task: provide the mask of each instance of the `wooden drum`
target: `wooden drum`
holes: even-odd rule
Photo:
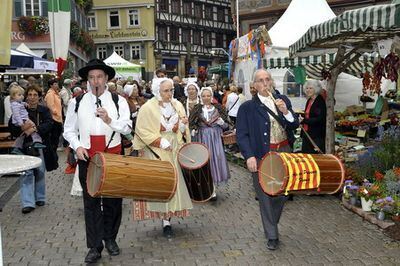
[[[178,153],[178,161],[181,167],[182,171],[189,194],[190,198],[195,202],[204,202],[208,201],[211,197],[214,191],[214,186],[210,168],[210,154],[207,148],[203,143],[193,142],[182,146]]]
[[[339,191],[343,184],[345,176],[345,169],[343,165],[336,156],[329,154],[306,154],[312,157],[318,166],[320,174],[320,182],[319,187],[310,189],[303,188],[303,189],[294,190],[288,188],[289,176],[289,169],[287,164],[280,153],[274,152],[269,152],[264,157],[259,164],[258,171],[259,183],[265,193],[271,196],[284,194],[287,190],[289,194],[333,194]],[[298,156],[298,154],[288,154],[293,156]]]
[[[89,164],[87,178],[87,189],[89,194],[93,197],[101,196],[110,197],[115,197],[132,198],[137,200],[141,200],[162,202],[169,201],[175,194],[177,183],[177,173],[175,168],[170,162],[155,160],[151,160],[142,158],[105,153],[98,152],[94,155]]]

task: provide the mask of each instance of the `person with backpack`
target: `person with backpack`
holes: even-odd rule
[[[126,134],[130,133],[132,124],[129,115],[129,107],[126,101],[123,97],[113,94],[108,91],[107,82],[115,76],[115,70],[98,59],[91,59],[85,67],[81,68],[78,72],[81,78],[87,81],[88,92],[78,97],[71,100],[69,104],[64,127],[64,137],[75,151],[78,159],[79,175],[80,182],[83,189],[83,197],[86,231],[87,246],[89,251],[85,258],[85,263],[96,263],[101,257],[101,253],[104,247],[112,257],[119,254],[120,250],[116,242],[116,239],[121,221],[122,211],[122,198],[106,198],[108,197],[96,198],[92,197],[88,194],[86,182],[87,171],[89,163],[95,152],[104,152],[116,154],[120,154],[121,150],[121,134]]]

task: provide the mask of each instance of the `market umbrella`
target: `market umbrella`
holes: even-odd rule
[[[344,71],[347,67],[357,60],[361,54],[367,51],[373,51],[375,42],[381,40],[393,37],[400,34],[400,4],[394,3],[395,4],[378,5],[370,6],[358,9],[347,11],[336,17],[320,24],[311,27],[299,40],[289,47],[290,56],[298,56],[305,52],[314,52],[324,53],[324,49],[334,48],[338,49],[335,59],[330,70],[331,77],[328,81],[327,92],[328,90],[327,107],[327,145],[326,149],[328,153],[334,153],[334,96],[337,78],[340,73]]]
[[[268,58],[264,59],[263,63],[266,68],[297,68],[295,67],[303,66],[306,72],[308,78],[320,80],[323,79],[322,70],[331,68],[335,59],[336,53],[328,53],[320,55],[311,55],[303,57],[296,57],[292,58],[288,57],[284,57]],[[352,56],[359,56],[359,59],[355,61],[347,67],[344,71],[346,73],[357,77],[361,77],[366,70],[371,72],[377,58],[371,55],[366,54],[360,56],[355,54]]]

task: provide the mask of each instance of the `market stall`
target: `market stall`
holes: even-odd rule
[[[289,48],[291,56],[299,56],[305,53],[320,53],[333,48],[338,50],[332,65],[328,70],[327,81],[327,149],[329,153],[340,152],[342,157],[348,164],[348,176],[349,180],[344,193],[346,201],[362,206],[363,213],[373,211],[377,220],[391,218],[395,221],[399,221],[400,205],[400,141],[399,110],[393,107],[398,106],[400,81],[399,76],[400,61],[399,57],[400,13],[400,3],[395,3],[384,5],[378,5],[344,12],[336,18],[310,28],[307,33]],[[363,71],[362,89],[359,93],[363,102],[375,101],[372,96],[378,95],[374,109],[368,110],[363,105],[357,106],[349,106],[345,111],[335,114],[334,110],[336,85],[339,74],[358,59],[365,52],[373,53],[379,56],[379,60],[375,63],[371,71]],[[389,80],[394,85],[392,90],[382,93],[382,84],[384,80]]]

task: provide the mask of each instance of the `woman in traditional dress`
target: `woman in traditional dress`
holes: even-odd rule
[[[190,115],[191,110],[195,107],[194,106],[200,103],[199,94],[200,89],[199,88],[197,84],[193,82],[189,82],[184,89],[185,96],[187,97],[183,103],[184,105],[187,117],[191,116]]]
[[[210,162],[211,174],[215,185],[225,182],[230,178],[230,176],[223,145],[221,135],[224,129],[228,129],[228,118],[226,112],[222,109],[221,105],[212,103],[213,93],[212,89],[209,87],[203,87],[200,93],[201,101],[202,103],[195,106],[193,110],[190,114],[189,121],[190,128],[194,134],[193,140],[198,141],[206,145],[210,153]],[[211,200],[216,200],[217,198],[215,188]]]
[[[188,128],[188,122],[183,105],[178,101],[173,98],[173,80],[165,78],[153,79],[152,86],[152,92],[155,96],[141,107],[137,117],[135,135],[133,142],[135,150],[142,151],[144,157],[150,159],[156,159],[155,155],[150,151],[152,150],[160,157],[162,161],[168,161],[172,163],[177,171],[178,177],[176,193],[170,201],[165,203],[159,202],[134,201],[134,220],[153,219],[162,219],[163,235],[169,238],[173,236],[172,228],[170,223],[171,217],[185,217],[189,215],[188,210],[192,208],[192,203],[183,178],[182,172],[177,160],[177,154],[180,147],[183,143],[183,135],[185,135],[187,141],[190,141],[190,136]]]
[[[322,88],[320,82],[316,80],[308,80],[304,86],[304,92],[308,98],[306,103],[304,117],[300,117],[300,122],[304,128],[301,133],[302,143],[302,153],[317,153],[309,139],[303,131],[304,129],[323,153],[325,151],[326,123],[326,106],[325,101],[320,94]]]

